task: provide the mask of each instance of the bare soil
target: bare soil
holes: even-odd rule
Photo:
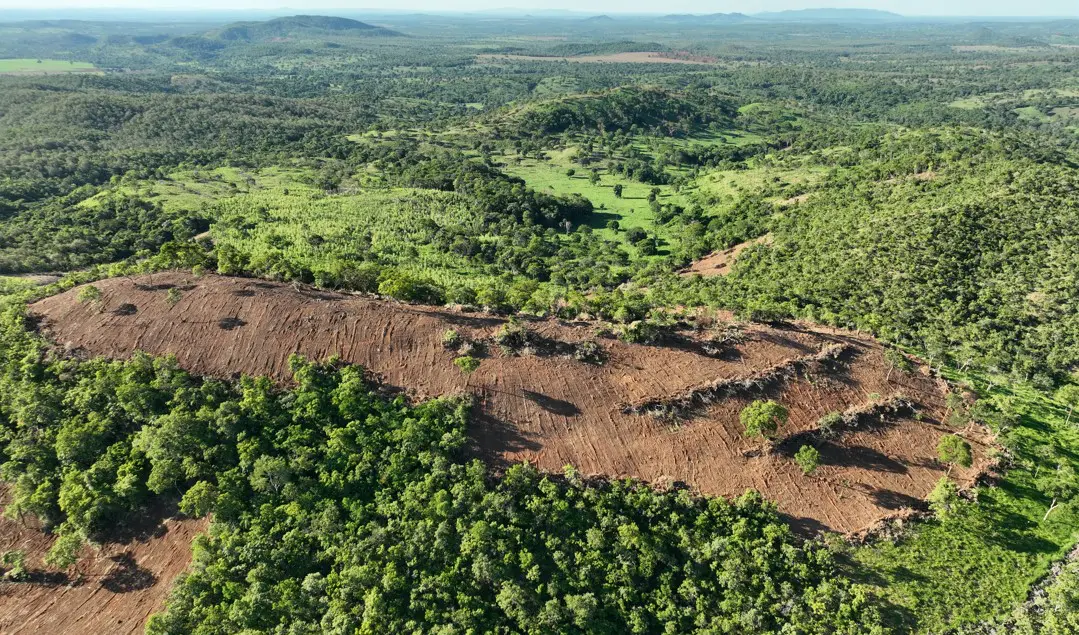
[[[694,262],[680,274],[685,276],[700,275],[704,277],[723,276],[729,274],[734,263],[740,254],[748,248],[758,244],[770,244],[773,238],[769,234],[759,238],[744,242],[722,251],[717,251]]]
[[[961,481],[970,482],[986,462],[989,439],[980,431],[952,431],[943,424],[945,385],[922,368],[908,374],[888,369],[880,344],[857,334],[805,325],[744,325],[745,340],[719,353],[706,351],[704,336],[686,331],[662,347],[630,344],[611,338],[598,338],[607,358],[602,365],[581,362],[557,352],[594,335],[596,324],[535,320],[527,325],[544,343],[531,355],[505,356],[492,343],[478,370],[466,377],[451,362],[457,354],[442,345],[443,333],[452,328],[469,341],[490,341],[505,319],[240,278],[170,273],[99,281],[100,304],[77,302],[78,289],[34,303],[31,308],[48,337],[71,352],[122,358],[137,350],[175,355],[181,365],[194,373],[229,378],[244,373],[290,381],[287,358],[295,352],[315,360],[335,356],[365,366],[388,388],[405,391],[414,400],[467,392],[477,396],[477,411],[469,431],[475,453],[498,467],[525,460],[554,473],[571,463],[586,475],[639,478],[659,487],[684,485],[704,495],[735,496],[753,487],[775,502],[802,529],[853,532],[918,506],[947,469],[936,461],[936,446],[944,433],[961,432],[971,442],[977,459],[973,468],[952,470]],[[773,398],[790,408],[790,418],[773,447],[744,435],[738,412],[753,399]],[[829,442],[813,434],[818,418],[832,411],[851,411],[860,425]],[[823,464],[814,475],[805,477],[789,456],[804,442],[817,445]],[[880,405],[902,395],[915,405],[912,412],[888,413]],[[641,410],[663,410],[668,401],[673,418],[660,419]],[[171,307],[165,296],[171,287],[181,290],[182,299]]]
[[[56,571],[45,566],[42,559],[54,540],[32,523],[0,518],[0,551],[23,550],[27,555],[28,579],[20,582],[0,581],[0,634],[74,635],[93,634],[126,635],[142,634],[148,616],[160,610],[175,578],[191,561],[191,543],[195,536],[206,529],[206,520],[165,520],[147,532],[120,543],[108,543],[97,548],[85,547],[79,562],[69,571]]]

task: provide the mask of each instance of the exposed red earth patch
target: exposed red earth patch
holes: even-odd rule
[[[78,303],[75,290],[37,302],[30,308],[49,337],[65,349],[121,359],[136,350],[173,355],[189,371],[210,376],[269,375],[283,383],[289,381],[288,357],[295,352],[315,360],[334,356],[366,367],[385,384],[418,399],[469,392],[478,396],[478,410],[469,432],[476,453],[497,466],[526,460],[554,473],[571,463],[584,474],[643,479],[660,487],[680,482],[705,495],[735,496],[752,487],[777,502],[781,511],[806,526],[852,533],[921,503],[946,469],[934,459],[940,436],[953,432],[943,425],[945,385],[922,369],[909,375],[888,369],[880,344],[856,334],[804,325],[781,328],[746,324],[746,340],[720,357],[705,354],[701,336],[686,332],[675,346],[646,346],[599,338],[608,360],[599,366],[561,355],[502,356],[494,346],[475,373],[466,377],[451,363],[456,354],[442,346],[443,333],[452,327],[468,340],[490,340],[506,319],[347,295],[251,279],[168,273],[136,278],[118,278],[100,282],[101,304]],[[745,437],[738,415],[743,406],[758,398],[774,398],[790,408],[790,421],[780,433],[779,449],[811,441],[819,447],[825,463],[814,476],[804,476],[785,451],[767,452],[760,440]],[[830,442],[807,437],[820,417],[832,411],[867,411],[900,395],[916,404],[916,413],[861,416],[862,425]],[[548,342],[569,345],[593,337],[595,324],[536,320],[528,327]],[[970,481],[985,464],[989,439],[979,431],[966,431],[978,459],[972,469],[952,471],[962,481]],[[643,413],[668,407],[681,413],[673,422]],[[806,362],[830,348],[840,349],[835,360]],[[181,290],[181,300],[172,306],[165,297],[172,287]],[[699,401],[679,407],[687,394]]]
[[[93,634],[123,635],[143,633],[145,622],[151,614],[161,610],[174,580],[191,562],[191,541],[208,526],[205,520],[166,520],[148,533],[121,543],[108,543],[97,549],[85,547],[79,562],[70,572],[58,572],[45,566],[42,560],[54,540],[32,524],[0,517],[0,551],[21,550],[26,552],[30,580],[21,582],[0,582],[0,634],[76,635]]]
[[[725,250],[714,252],[694,262],[680,274],[685,276],[700,275],[704,277],[723,276],[729,274],[734,263],[742,252],[751,247],[758,244],[771,244],[772,240],[771,234],[741,243]]]

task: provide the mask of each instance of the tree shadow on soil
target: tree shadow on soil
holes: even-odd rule
[[[871,495],[872,499],[877,506],[890,510],[912,509],[923,510],[927,508],[926,503],[921,499],[903,493],[885,489],[876,489]]]
[[[118,565],[102,579],[101,586],[107,590],[116,593],[124,593],[146,589],[152,586],[157,582],[157,578],[151,571],[139,566],[130,553],[125,552],[109,559]]]
[[[789,525],[794,533],[798,536],[805,539],[811,539],[816,537],[821,534],[833,531],[833,529],[816,519],[805,517],[801,517],[793,516],[787,513],[779,512],[780,517]]]
[[[821,454],[821,464],[842,467],[855,467],[875,471],[902,474],[909,472],[907,466],[875,449],[863,446],[840,446],[830,442],[826,442],[819,447]]]
[[[245,321],[238,317],[224,317],[219,320],[217,324],[223,330],[230,331],[243,326],[246,325]]]
[[[499,470],[504,469],[516,461],[507,461],[504,454],[519,452],[538,452],[542,447],[537,441],[522,432],[514,423],[502,420],[484,411],[481,404],[474,406],[467,431],[467,435],[470,441],[469,454],[481,459],[485,463]]]
[[[550,413],[566,417],[573,417],[581,414],[580,409],[573,403],[528,390],[522,390],[522,394],[528,399]]]

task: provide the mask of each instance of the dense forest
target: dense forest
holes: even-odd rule
[[[36,21],[0,23],[0,477],[7,485],[7,517],[32,518],[55,539],[45,564],[65,571],[123,527],[171,505],[178,516],[213,519],[165,607],[145,626],[148,633],[905,633],[1071,633],[1077,628],[1079,574],[1072,557],[1079,482],[1075,477],[1079,392],[1079,21],[910,21],[856,13],[837,18],[742,16],[580,19],[399,15],[184,22]],[[388,392],[361,368],[332,360],[292,359],[293,381],[283,387],[264,377],[200,378],[169,358],[101,359],[50,342],[28,315],[26,302],[97,279],[169,269],[252,277],[458,310],[588,323],[636,344],[677,343],[675,328],[714,330],[715,347],[737,344],[753,324],[788,325],[795,320],[859,331],[887,342],[892,369],[908,367],[907,352],[950,381],[949,423],[984,426],[995,435],[994,473],[960,494],[947,477],[909,523],[857,542],[795,531],[775,505],[752,491],[732,500],[625,479],[544,473],[525,463],[498,470],[469,453],[467,434],[473,395],[416,401]],[[986,581],[972,590],[956,573],[967,567]],[[732,253],[719,276],[699,264]],[[78,301],[96,307],[96,287],[87,286]],[[731,323],[705,324],[718,311],[732,311]]]

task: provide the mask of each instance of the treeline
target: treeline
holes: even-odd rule
[[[433,631],[610,633],[708,630],[718,632],[884,633],[874,600],[843,576],[827,550],[814,543],[799,545],[773,507],[752,492],[734,501],[698,499],[683,491],[660,492],[633,482],[589,483],[571,469],[557,479],[520,465],[495,479],[480,462],[463,457],[468,403],[446,399],[412,407],[376,394],[357,367],[293,360],[294,387],[281,391],[264,378],[245,378],[235,384],[189,376],[169,360],[136,355],[126,362],[62,358],[29,330],[22,307],[11,307],[0,317],[0,473],[12,486],[9,513],[35,515],[60,535],[47,560],[59,568],[71,565],[83,540],[103,538],[132,521],[160,497],[176,497],[185,514],[214,516],[209,536],[196,540],[195,563],[171,596],[166,613],[151,620],[148,633],[202,634],[279,630],[292,633]]]

